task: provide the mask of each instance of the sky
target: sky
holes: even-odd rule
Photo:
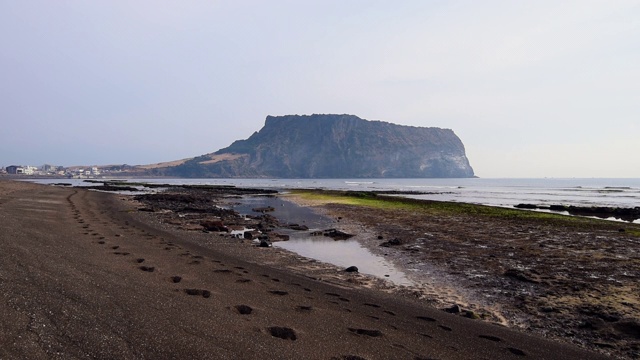
[[[216,151],[261,129],[267,115],[310,114],[347,114],[404,125],[449,128],[460,137],[477,176],[488,178],[597,177],[640,177],[640,1],[610,0],[448,1],[304,0],[230,0],[226,1],[102,0],[86,1],[0,0],[0,165],[64,165],[148,164],[192,157]]]

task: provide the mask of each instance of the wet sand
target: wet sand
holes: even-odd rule
[[[325,265],[294,257],[283,249],[256,247],[250,242],[208,233],[181,230],[159,221],[155,214],[137,211],[139,205],[118,195],[18,182],[0,181],[0,325],[0,359],[67,359],[86,358],[111,359],[170,358],[217,359],[598,359],[600,355],[569,345],[526,334],[500,326],[449,314],[429,306],[424,302],[366,286],[366,277],[335,272]]]

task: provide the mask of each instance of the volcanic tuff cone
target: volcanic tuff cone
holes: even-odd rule
[[[263,177],[286,178],[442,178],[473,177],[474,173],[466,156],[463,144],[451,129],[404,126],[378,121],[368,121],[352,115],[288,115],[284,116],[268,116],[262,129],[245,140],[237,140],[229,146],[216,152],[191,159],[179,165],[168,168],[163,172],[167,175],[191,177]]]

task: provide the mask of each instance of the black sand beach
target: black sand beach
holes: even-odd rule
[[[0,359],[114,359],[511,359],[590,359],[607,358],[598,353],[490,323],[450,314],[429,306],[426,302],[365,286],[358,275],[314,271],[311,261],[308,274],[298,271],[300,264],[283,250],[257,247],[251,243],[200,231],[181,230],[158,220],[156,214],[137,211],[140,205],[115,194],[0,180]]]

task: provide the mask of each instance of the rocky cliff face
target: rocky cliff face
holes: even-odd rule
[[[246,140],[238,140],[228,147],[211,154],[192,159],[167,171],[168,175],[196,177],[266,177],[289,178],[423,178],[472,177],[474,173],[465,154],[464,145],[451,129],[402,126],[379,121],[367,121],[352,115],[313,115],[307,116],[289,115],[266,118],[265,126]]]

